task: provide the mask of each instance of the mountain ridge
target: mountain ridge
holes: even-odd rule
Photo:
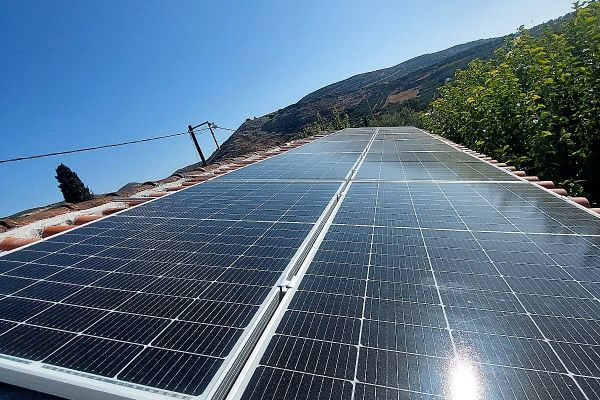
[[[302,135],[302,129],[313,122],[317,112],[327,117],[334,107],[348,114],[353,125],[359,125],[364,117],[373,115],[387,108],[397,107],[409,103],[411,108],[422,109],[434,97],[437,87],[453,76],[456,69],[466,67],[469,62],[476,58],[485,58],[491,56],[495,50],[501,46],[505,39],[501,38],[482,39],[457,45],[437,52],[420,55],[393,66],[359,74],[325,86],[304,96],[297,102],[274,112],[255,118],[246,120],[209,160],[213,161],[233,157],[291,140]]]
[[[405,107],[415,111],[422,111],[437,94],[437,88],[453,77],[456,70],[466,68],[471,60],[490,58],[513,34],[498,37],[476,40],[452,46],[446,49],[417,56],[393,66],[357,74],[325,86],[304,96],[295,103],[265,115],[246,120],[221,146],[208,160],[213,161],[235,157],[289,141],[302,136],[304,128],[314,122],[317,112],[326,118],[330,116],[333,108],[348,114],[352,126],[361,126],[366,118],[370,118]],[[571,14],[561,17],[529,29],[534,35],[548,27],[556,30],[560,23]]]

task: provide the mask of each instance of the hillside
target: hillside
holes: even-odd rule
[[[303,128],[314,120],[317,111],[326,116],[333,107],[348,113],[352,124],[360,124],[364,116],[370,116],[385,109],[399,106],[408,102],[417,109],[421,109],[433,99],[437,87],[445,82],[446,78],[452,77],[456,69],[466,67],[469,62],[476,58],[487,58],[503,43],[504,37],[480,40],[455,46],[439,52],[419,56],[392,67],[382,69],[357,75],[336,83],[329,85],[309,94],[296,103],[270,114],[247,121],[241,125],[231,137],[221,146],[221,150],[213,155],[214,160],[229,157],[234,157],[247,152],[259,150],[265,146],[287,141],[301,133]]]
[[[246,120],[210,159],[215,161],[220,159],[237,156],[290,140],[301,134],[303,128],[314,121],[317,112],[326,117],[333,107],[348,114],[352,125],[361,125],[364,117],[369,117],[403,107],[409,107],[417,111],[423,110],[435,97],[438,87],[454,76],[455,70],[466,68],[469,62],[477,58],[488,59],[511,35],[501,37],[479,40],[454,46],[438,52],[422,55],[403,62],[395,66],[357,75],[324,87],[307,95],[294,104],[261,117]],[[534,34],[546,26],[557,27],[563,17],[535,27],[531,30]]]

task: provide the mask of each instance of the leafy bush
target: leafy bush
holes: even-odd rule
[[[350,127],[350,122],[349,117],[346,113],[342,114],[341,112],[334,107],[331,111],[331,118],[325,118],[318,112],[316,113],[314,121],[303,129],[304,136],[309,136],[317,134],[324,131],[332,131],[344,129]]]
[[[537,37],[521,27],[516,35],[488,61],[476,60],[470,63],[468,69],[457,71],[454,80],[440,88],[440,97],[432,102],[422,118],[426,128],[450,139],[497,158],[508,161],[545,179],[551,179],[570,190],[573,195],[586,194],[593,202],[600,199],[600,4],[597,0],[575,3],[573,16],[563,23],[559,33],[547,29]]]
[[[380,114],[368,119],[368,126],[421,126],[421,120],[419,114],[409,107],[403,107],[397,110]]]

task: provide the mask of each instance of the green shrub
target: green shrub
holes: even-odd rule
[[[309,136],[317,134],[324,131],[334,131],[344,129],[350,127],[350,123],[349,116],[345,113],[342,114],[338,109],[334,108],[331,111],[331,118],[324,118],[318,111],[315,115],[315,120],[303,129],[303,133],[305,136]]]
[[[596,0],[575,4],[575,13],[563,23],[559,33],[547,29],[538,36],[531,35],[526,29],[520,28],[516,36],[512,39],[489,60],[476,60],[470,63],[468,69],[457,71],[454,80],[440,88],[440,95],[421,116],[426,128],[450,139],[497,158],[508,161],[545,179],[550,179],[570,189],[573,195],[585,194],[594,202],[600,200],[600,97],[600,3]]]

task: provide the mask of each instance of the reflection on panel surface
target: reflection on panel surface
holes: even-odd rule
[[[599,288],[600,276],[599,219],[532,185],[469,156],[416,129],[385,128],[379,131],[314,257],[291,300],[244,391],[242,399],[308,399],[307,393],[319,394],[313,398],[378,400],[387,399],[590,399],[598,396],[600,353],[597,349],[600,326]]]

